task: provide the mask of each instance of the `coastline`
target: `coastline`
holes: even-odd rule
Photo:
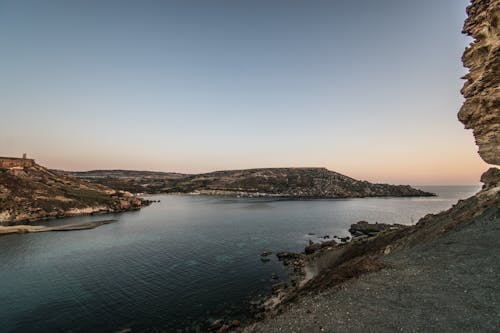
[[[150,205],[152,201],[142,199],[140,206],[132,206],[125,208],[119,209],[103,206],[80,208],[74,208],[66,211],[45,213],[23,214],[21,218],[11,219],[5,218],[5,213],[2,219],[2,214],[0,214],[0,227],[5,226],[18,226],[28,222],[28,226],[32,223],[51,220],[82,216],[99,215],[137,211]]]
[[[100,221],[95,221],[58,226],[48,227],[50,226],[26,225],[0,226],[0,235],[16,234],[29,233],[34,233],[54,231],[68,231],[87,230],[94,229],[103,225],[117,222],[119,220],[104,220]]]
[[[420,266],[416,263],[399,268],[399,262],[408,262],[412,260],[420,260],[422,249],[433,254],[429,261],[433,258],[438,261],[444,256],[449,260],[456,248],[470,248],[467,232],[476,234],[490,223],[498,223],[500,212],[500,176],[497,169],[491,169],[482,176],[486,183],[480,192],[464,200],[459,200],[452,208],[437,214],[429,214],[420,219],[415,226],[399,226],[361,237],[354,237],[351,242],[338,244],[332,243],[318,249],[311,254],[297,253],[285,254],[291,259],[284,265],[292,265],[297,272],[298,282],[296,286],[286,286],[278,290],[271,296],[262,302],[261,311],[254,322],[246,326],[242,332],[271,332],[286,331],[292,327],[297,331],[329,331],[334,328],[327,326],[335,324],[335,329],[341,331],[366,331],[369,327],[343,321],[342,311],[350,312],[354,305],[360,309],[371,308],[367,300],[348,302],[346,306],[336,295],[347,289],[352,294],[356,294],[359,289],[368,284],[375,295],[383,294],[388,297],[384,292],[392,283],[389,275],[403,275],[407,271]],[[332,311],[339,313],[339,317],[320,320],[321,324],[310,324],[324,311],[314,303],[320,303]],[[434,286],[438,291],[442,288],[445,298],[447,290],[446,286],[427,281],[428,275],[419,276],[423,286]],[[397,282],[404,290],[411,289],[412,285],[406,285],[406,281],[411,281],[411,277],[406,277]],[[482,256],[487,257],[488,248],[473,247]],[[489,241],[498,244],[496,230],[490,234]],[[401,299],[393,304],[398,308],[404,308],[405,299]],[[440,283],[453,278],[440,271],[437,275],[444,278]],[[419,329],[429,329],[424,321]],[[362,324],[368,325],[368,317]],[[459,239],[451,242],[448,238]],[[334,303],[336,311],[331,310]],[[372,282],[372,277],[378,282]],[[441,300],[445,305],[447,300]],[[317,311],[311,311],[315,306]],[[459,258],[456,265],[460,265]],[[470,276],[477,274],[470,272]],[[437,264],[435,270],[440,268]]]

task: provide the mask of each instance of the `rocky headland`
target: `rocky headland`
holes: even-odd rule
[[[345,198],[368,197],[391,197],[432,196],[433,194],[404,185],[375,184],[365,181],[361,181],[324,168],[263,168],[259,169],[231,170],[192,175],[186,174],[131,171],[101,171],[75,172],[70,174],[91,182],[138,193],[144,192],[151,193],[179,193],[205,195],[254,197],[309,198]]]
[[[115,190],[108,187],[66,175],[53,172],[37,164],[32,159],[20,158],[6,158],[0,157],[0,225],[20,224],[43,219],[111,212],[118,212],[139,209],[149,203],[125,191]]]

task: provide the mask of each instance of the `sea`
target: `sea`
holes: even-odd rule
[[[387,223],[414,224],[426,214],[439,212],[449,208],[459,200],[469,197],[479,190],[480,186],[426,186],[418,188],[435,193],[437,197],[287,200],[179,195],[159,195],[148,198],[157,201],[150,206],[135,212],[69,218],[42,222],[43,225],[58,225],[116,218],[117,222],[89,230],[6,235],[0,237],[0,332],[96,332],[111,333],[126,330],[130,332],[205,332],[208,324],[217,319],[249,321],[249,306],[270,293],[272,285],[280,281],[289,282],[291,275],[273,254],[282,251],[301,252],[310,241],[318,241],[324,236],[348,236],[349,225],[361,220]],[[273,252],[268,262],[262,262],[260,254],[265,251]]]

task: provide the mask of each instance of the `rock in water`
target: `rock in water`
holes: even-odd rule
[[[397,224],[393,224],[377,223],[379,222],[374,223],[370,223],[366,221],[360,221],[350,226],[349,232],[355,237],[364,236],[362,235],[372,236],[382,231],[389,229],[394,229],[398,228],[403,227],[403,225]]]

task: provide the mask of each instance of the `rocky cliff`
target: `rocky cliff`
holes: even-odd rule
[[[360,181],[333,171],[322,168],[264,168],[260,169],[231,170],[192,175],[165,173],[164,174],[144,172],[115,171],[111,174],[102,172],[74,173],[72,174],[90,181],[135,192],[162,193],[183,193],[213,195],[261,197],[314,198],[328,198],[406,196],[432,196],[432,194],[404,185],[375,184],[365,181]],[[103,177],[96,177],[96,175],[106,175]]]
[[[113,212],[137,209],[144,205],[143,201],[124,191],[117,191],[101,185],[89,183],[83,180],[66,175],[56,174],[28,159],[3,159],[9,162],[0,165],[0,224],[13,224],[47,218],[70,216],[103,212]]]
[[[474,0],[467,9],[468,17],[465,22],[463,32],[475,39],[462,55],[462,60],[465,67],[469,68],[469,73],[465,76],[466,80],[461,92],[466,99],[458,115],[459,120],[469,129],[473,129],[480,155],[487,163],[500,165],[500,2],[496,0]]]

